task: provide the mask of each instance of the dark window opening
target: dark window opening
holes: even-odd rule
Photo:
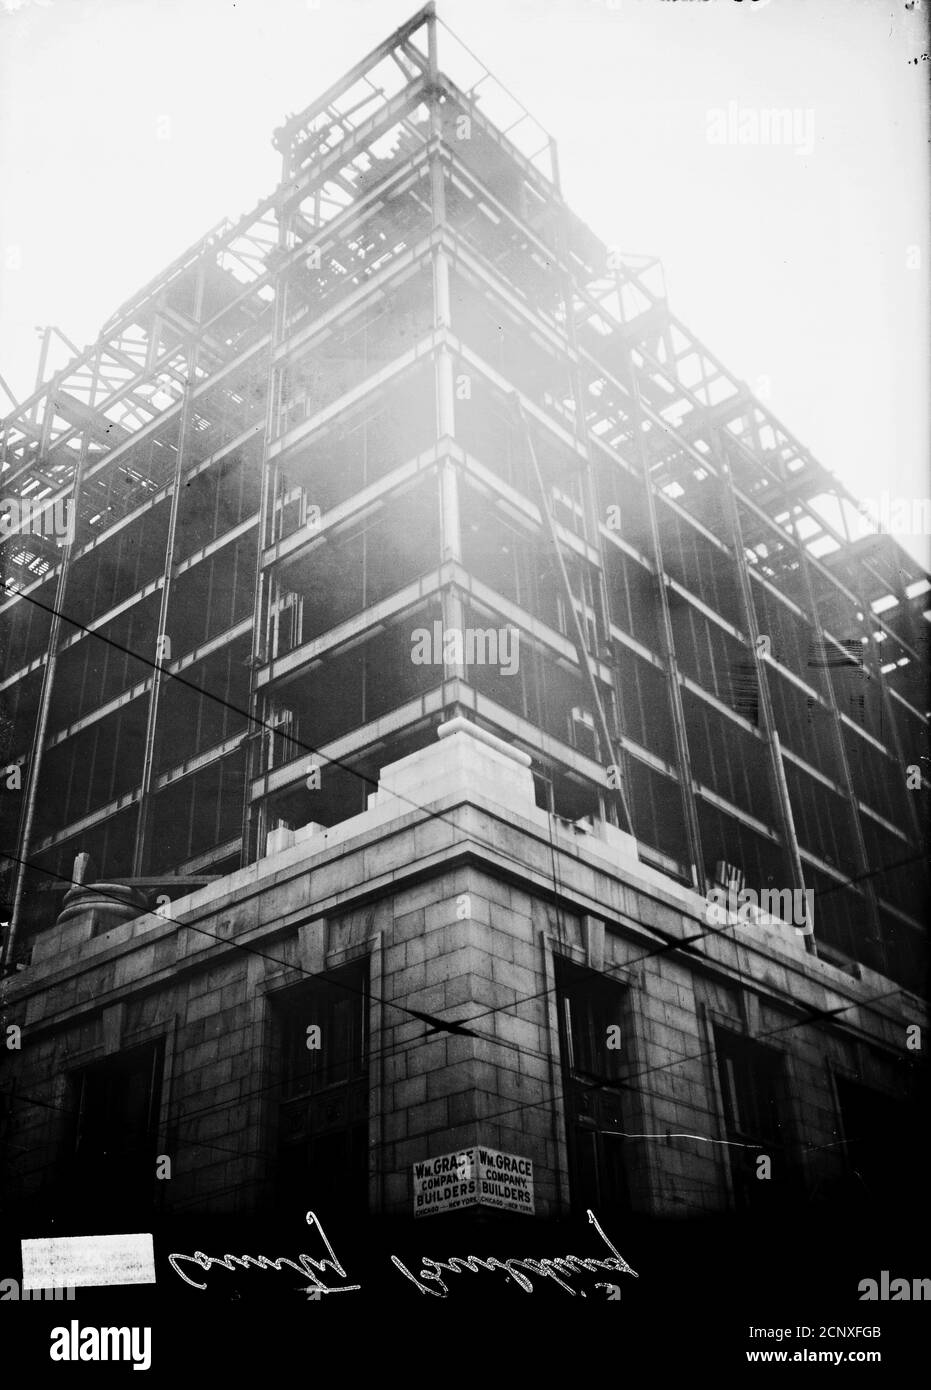
[[[160,1040],[89,1065],[69,1077],[74,1114],[64,1165],[69,1209],[124,1230],[123,1221],[150,1217],[156,1188],[156,1157],[158,1121],[162,1090],[164,1043]]]
[[[574,1210],[630,1212],[626,1141],[621,1135],[632,1126],[625,1123],[626,1098],[622,1078],[629,1064],[629,1028],[625,1019],[625,986],[598,973],[557,959],[556,980],[567,1133],[571,1198]]]
[[[897,1204],[910,1213],[911,1219],[917,1219],[919,1194],[917,1181],[909,1181],[909,1165],[902,1163],[902,1154],[918,1152],[923,1129],[917,1101],[917,1085],[914,1096],[893,1096],[843,1077],[836,1077],[846,1175],[843,1194],[846,1201],[856,1207],[883,1211]]]
[[[765,1213],[786,1204],[798,1191],[787,1123],[788,1108],[783,1059],[778,1052],[743,1036],[715,1028],[715,1043],[735,1201],[740,1209]],[[768,1167],[760,1161],[769,1159]]]
[[[305,986],[286,991],[274,1003],[272,1063],[281,1086],[277,1103],[277,1161],[275,1175],[275,1198],[280,1210],[364,1210],[367,1203],[368,1155],[368,961],[346,966]]]

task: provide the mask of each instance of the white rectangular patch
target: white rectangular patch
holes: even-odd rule
[[[23,1273],[23,1290],[58,1286],[76,1287],[156,1283],[152,1234],[125,1234],[27,1239],[21,1241]]]

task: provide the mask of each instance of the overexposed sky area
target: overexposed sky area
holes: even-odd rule
[[[929,474],[929,0],[439,0],[438,13],[558,141],[563,188],[569,203],[609,245],[662,258],[672,311],[860,497],[919,500],[931,494]],[[407,0],[0,0],[0,374],[20,399],[34,387],[41,325],[54,324],[82,347],[115,309],[209,228],[252,207],[279,177],[272,129],[306,105],[419,6]],[[927,565],[929,536],[901,533],[902,545]],[[787,112],[776,144],[759,112]],[[10,408],[0,387],[0,414]]]

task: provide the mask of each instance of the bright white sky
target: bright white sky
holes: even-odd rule
[[[765,393],[775,414],[859,496],[918,499],[929,496],[928,172],[928,0],[645,0],[439,0],[438,13],[558,140],[564,192],[570,204],[608,244],[663,259],[671,308],[735,374]],[[297,112],[418,7],[414,0],[0,0],[0,373],[20,398],[32,390],[38,357],[37,325],[53,323],[83,347],[122,302],[215,223],[252,207],[279,177],[270,134],[289,112]],[[709,143],[709,113],[730,105],[795,111],[801,147]],[[902,534],[901,542],[927,565],[929,537]]]

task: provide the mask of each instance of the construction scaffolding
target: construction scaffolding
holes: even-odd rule
[[[279,186],[239,221],[222,223],[117,311],[99,336],[2,421],[2,495],[20,510],[3,543],[4,596],[0,605],[4,763],[22,770],[3,802],[10,954],[54,914],[77,852],[90,852],[109,878],[226,873],[261,856],[275,826],[338,822],[362,810],[383,766],[431,741],[437,724],[461,712],[531,754],[540,804],[561,817],[606,819],[634,832],[641,858],[703,893],[724,864],[748,887],[814,891],[814,949],[855,972],[863,965],[915,989],[922,969],[923,839],[928,807],[926,575],[888,535],[866,532],[855,500],[668,310],[660,263],[607,248],[563,203],[554,141],[426,6],[273,137],[282,162]],[[445,653],[434,665],[411,662],[411,632],[440,622],[444,630],[512,628],[520,633],[520,667],[513,675]],[[47,534],[28,519],[56,507],[71,518],[66,535]]]

